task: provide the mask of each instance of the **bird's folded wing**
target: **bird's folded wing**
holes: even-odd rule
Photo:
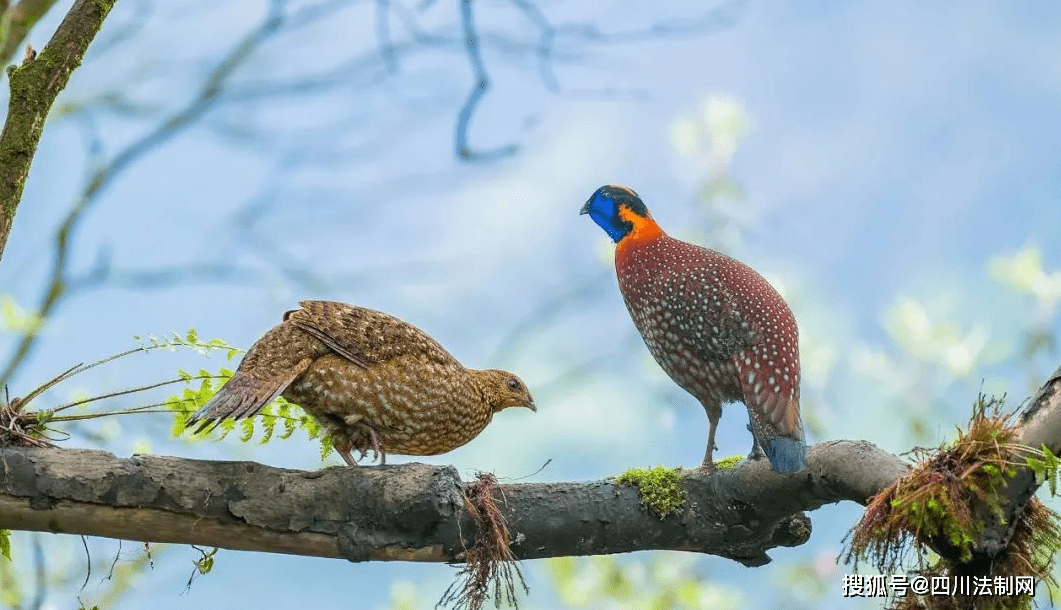
[[[445,364],[455,364],[456,360],[433,339],[412,325],[382,312],[337,302],[323,301],[300,301],[300,309],[287,312],[284,317],[300,329],[322,341],[327,347],[348,360],[366,368],[372,365],[410,354],[415,354],[420,358]]]
[[[698,339],[695,346],[699,356],[710,360],[719,361],[727,360],[744,350],[764,342],[740,310],[736,300],[724,286],[710,291],[697,280],[691,279],[685,282],[681,297],[689,306],[677,309],[678,324],[694,330],[694,334]],[[698,312],[695,316],[691,312]]]

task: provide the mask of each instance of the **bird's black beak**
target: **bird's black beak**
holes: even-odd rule
[[[580,215],[585,215],[589,213],[590,211],[590,202],[588,202],[581,208],[580,213]]]

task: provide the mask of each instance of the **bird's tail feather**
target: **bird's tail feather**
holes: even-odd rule
[[[271,380],[262,380],[244,373],[237,372],[209,401],[189,417],[186,423],[187,428],[200,421],[205,422],[196,432],[202,432],[212,421],[219,421],[226,418],[239,419],[254,416],[263,408],[277,398],[290,383],[291,379]]]
[[[804,441],[780,436],[775,436],[764,441],[761,445],[763,450],[775,471],[783,473],[798,472],[806,470],[806,445]]]

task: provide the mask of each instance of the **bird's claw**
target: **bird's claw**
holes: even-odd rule
[[[370,450],[373,452],[373,461],[378,460],[380,465],[385,465],[385,454],[381,449],[378,434],[370,425],[361,422],[357,425],[363,429],[368,433],[370,444],[368,447],[358,447],[362,460]]]

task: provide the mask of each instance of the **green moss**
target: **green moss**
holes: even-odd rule
[[[734,455],[716,460],[715,465],[721,470],[726,470],[734,467],[744,459],[744,456],[740,455]]]
[[[621,484],[633,485],[638,489],[642,504],[648,506],[658,514],[661,519],[671,512],[675,512],[686,501],[686,494],[681,485],[681,477],[677,468],[673,469],[658,466],[650,469],[636,468],[628,470],[616,477],[616,483]]]
[[[860,523],[852,529],[846,561],[869,560],[882,574],[900,571],[906,552],[912,545],[918,560],[918,573],[927,578],[961,575],[994,578],[1030,576],[1052,583],[1053,559],[1061,549],[1061,518],[1035,497],[1018,516],[1008,547],[985,566],[971,564],[977,540],[984,529],[984,515],[978,506],[1001,520],[1004,510],[998,494],[1026,459],[1041,481],[1057,477],[1057,460],[1047,448],[1040,452],[1018,443],[1019,433],[1011,415],[1003,415],[1001,401],[980,396],[974,406],[974,413],[967,430],[959,431],[958,438],[933,450],[918,450],[920,461],[907,474],[872,498]],[[1030,596],[935,597],[910,594],[891,607],[906,610],[968,608],[1030,609]],[[928,553],[929,549],[949,545],[950,560]]]

